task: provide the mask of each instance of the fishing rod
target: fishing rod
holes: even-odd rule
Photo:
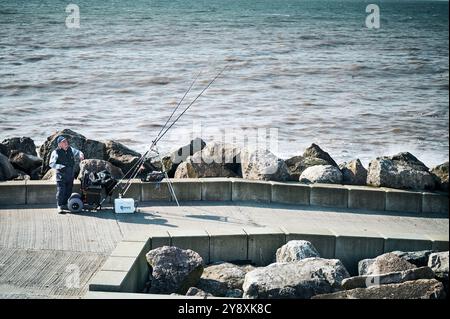
[[[115,189],[119,187],[128,175],[129,173],[130,176],[125,184],[120,188],[119,196],[122,196],[124,193],[124,188],[129,182],[134,174],[134,171],[136,168],[138,170],[143,163],[144,163],[147,158],[148,153],[151,151],[155,144],[155,140],[153,140],[151,145],[147,151],[141,156],[123,176],[119,182],[109,191],[105,198],[101,201],[100,205],[105,201],[107,197],[111,195]],[[166,122],[162,127],[157,136],[157,138],[170,120],[185,98],[190,91],[201,73],[201,70],[191,83],[189,87],[184,94],[169,117]],[[130,172],[133,172],[131,175]]]
[[[167,132],[181,117],[196,101],[215,81],[225,70],[228,66],[227,64],[208,84],[197,96],[185,109],[173,122],[164,132],[160,137],[155,140],[155,144],[161,140],[162,138]]]
[[[153,141],[150,147],[149,151],[152,151],[153,148],[176,123],[188,110],[203,94],[216,80],[225,70],[229,66],[227,65],[221,70],[216,75],[208,84],[195,98],[183,111],[171,124],[171,125],[164,130],[165,127],[169,121],[168,119],[158,135]],[[137,165],[134,172],[130,177],[127,182],[122,189],[121,195],[124,195],[128,190],[131,185],[130,181],[137,175],[139,168]],[[176,110],[171,114],[170,118],[172,117]],[[162,167],[164,165],[161,160]],[[142,162],[146,161],[144,158]],[[178,109],[178,105],[177,107],[176,109]]]
[[[156,144],[156,140],[167,125],[168,123],[184,100],[187,95],[190,91],[195,83],[202,72],[200,71],[191,83],[189,87],[185,92],[183,96],[178,103],[168,118],[165,123],[161,128],[156,137],[152,142],[151,146],[149,148],[133,165],[126,173],[119,183],[126,178],[127,175],[132,171],[126,183],[121,188],[121,195],[125,188],[129,184],[130,180],[134,178],[133,176],[136,176],[141,166],[147,158],[147,154],[151,151]]]
[[[114,189],[120,185],[122,185],[120,189],[119,196],[120,197],[124,195],[127,192],[131,185],[131,180],[136,177],[142,164],[143,164],[148,157],[148,154],[152,151],[156,153],[158,157],[159,156],[158,152],[154,150],[157,144],[162,138],[176,123],[188,110],[198,99],[216,80],[225,70],[228,66],[227,64],[208,84],[196,97],[183,111],[170,125],[170,126],[166,128],[167,125],[185,98],[191,90],[197,79],[200,76],[201,72],[199,72],[177,105],[174,109],[171,114],[162,127],[156,137],[152,142],[148,150],[136,161],[119,182],[107,195],[108,197],[114,190]],[[167,180],[169,179],[163,163],[161,159],[161,164],[164,171],[165,176]],[[173,188],[169,186],[169,190],[170,189],[178,205],[178,201],[175,196]],[[128,174],[130,174],[129,178],[127,179],[126,183],[122,184]]]
[[[154,141],[152,141],[152,147],[153,145],[155,140],[159,137],[161,133],[164,129],[168,123],[171,119],[175,112],[176,112],[183,101],[184,99],[190,91],[193,86],[202,72],[201,70],[196,76],[188,89],[184,94],[182,98],[179,102],[175,108],[172,112],[168,119],[167,119],[165,123],[158,133]],[[151,150],[151,147],[150,148]]]
[[[149,148],[148,152],[146,152],[145,156],[141,158],[140,164],[135,167],[133,172],[128,179],[124,186],[122,187],[121,192],[122,196],[127,191],[131,184],[130,182],[138,173],[140,165],[145,162],[146,158],[146,154],[151,151],[152,151],[156,144],[179,119],[206,90],[217,78],[217,74],[201,92],[197,96],[185,109],[172,123],[164,132],[164,129],[169,122],[176,110],[178,109],[179,105],[175,108],[171,115],[156,137],[152,142],[151,146]],[[190,90],[195,81],[194,81],[191,86],[188,90],[183,97],[184,98]],[[218,75],[220,75],[223,71],[222,69]],[[181,104],[181,100],[179,104]]]

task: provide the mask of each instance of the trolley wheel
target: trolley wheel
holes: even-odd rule
[[[77,193],[72,193],[70,197],[69,196],[69,200],[71,198],[81,198],[81,194]]]
[[[74,213],[78,213],[82,211],[83,207],[83,202],[82,202],[81,198],[75,197],[71,197],[69,200],[67,205],[70,212]]]

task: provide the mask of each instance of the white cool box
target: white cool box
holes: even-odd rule
[[[122,214],[134,213],[135,211],[135,203],[134,199],[130,198],[118,198],[114,199],[114,207],[115,213]]]

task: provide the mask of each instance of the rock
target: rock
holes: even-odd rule
[[[307,258],[301,260],[288,263],[273,263],[268,266],[259,268],[249,272],[245,277],[243,286],[244,298],[304,298],[308,299],[314,295],[327,293],[339,290],[342,280],[350,276],[340,260],[335,259]]]
[[[28,175],[37,168],[39,168],[42,164],[42,159],[36,156],[27,154],[16,150],[10,153],[10,157],[9,159],[12,165],[18,169],[24,172]]]
[[[342,281],[342,288],[348,290],[358,288],[366,288],[375,285],[382,285],[387,284],[400,283],[413,280],[422,279],[434,279],[434,273],[430,267],[421,267],[419,268],[409,269],[404,271],[385,273],[386,274],[381,274],[365,276],[359,276],[347,278]]]
[[[295,156],[291,158],[290,158],[285,161],[287,166],[288,166],[289,176],[290,174],[289,180],[295,181],[299,181],[299,179],[303,171],[307,168],[312,166],[321,165],[328,165],[330,164],[326,161],[322,159],[316,158],[305,158],[302,156]]]
[[[446,296],[442,283],[434,279],[418,279],[420,280],[410,281],[398,284],[392,284],[376,286],[372,286],[368,288],[359,288],[350,290],[346,290],[329,294],[318,295],[313,297],[313,299],[444,299]]]
[[[0,181],[4,181],[11,180],[17,177],[18,177],[18,175],[12,164],[10,163],[8,158],[4,155],[0,153]]]
[[[169,177],[173,178],[175,173],[178,166],[183,162],[190,156],[202,150],[207,144],[200,138],[196,138],[192,140],[191,139],[190,144],[181,147],[168,155],[163,157],[162,160],[165,169]]]
[[[290,158],[286,160],[286,163],[290,176],[289,180],[298,181],[303,171],[309,167],[319,165],[331,165],[337,167],[339,166],[336,163],[327,152],[323,151],[319,146],[313,143],[311,146],[306,149],[302,156],[295,156]]]
[[[442,252],[434,253],[430,254],[429,258],[428,265],[435,273],[436,279],[443,283],[445,291],[448,295],[449,277],[449,251]]]
[[[307,148],[303,154],[303,157],[308,158],[317,158],[325,160],[328,164],[337,167],[339,166],[337,164],[328,153],[324,151],[317,145],[313,143],[310,147]]]
[[[448,191],[449,177],[449,163],[448,161],[444,163],[432,168],[431,173],[435,175],[438,182],[438,188],[445,191]]]
[[[7,146],[0,143],[0,154],[1,154],[7,157],[9,156],[9,151],[7,147],[5,147]]]
[[[122,178],[123,174],[122,170],[119,168],[108,162],[103,160],[93,159],[85,159],[87,160],[83,160],[80,164],[80,172],[77,178],[81,178],[84,174],[85,171],[93,172],[97,173],[105,170],[109,172],[113,178],[118,179]]]
[[[319,254],[315,248],[310,242],[303,240],[292,240],[287,243],[277,250],[276,255],[276,262],[280,263],[281,262],[289,262],[301,260],[306,258],[315,257],[320,257]]]
[[[366,275],[372,275],[383,274],[393,272],[403,271],[405,270],[417,268],[416,266],[403,259],[392,253],[386,253],[375,258],[375,259],[370,265],[367,269]]]
[[[233,290],[228,290],[226,294],[225,293],[225,297],[230,298],[242,298],[243,295],[243,291],[239,289],[231,289]]]
[[[424,250],[420,251],[407,252],[397,251],[393,251],[390,253],[399,257],[413,265],[419,267],[423,267],[428,265],[428,261],[429,255],[434,251],[430,250]],[[373,259],[366,259],[359,261],[358,266],[358,274],[361,276],[370,274],[368,272],[369,267],[374,263],[376,259],[372,258]],[[383,254],[379,257],[384,256]]]
[[[221,297],[231,295],[237,295],[236,289],[241,291],[245,276],[247,273],[255,269],[252,265],[240,266],[225,262],[222,262],[209,266],[205,268],[197,286],[199,288],[215,296]],[[242,291],[239,296],[242,297]]]
[[[40,170],[41,172],[41,167],[39,167],[37,168],[30,173],[30,178],[33,180],[37,180],[41,179]]]
[[[29,175],[22,171],[16,169],[17,178],[16,176],[14,179],[15,180],[29,180],[32,178]]]
[[[225,282],[217,280],[205,278],[200,278],[199,283],[198,281],[197,287],[202,290],[212,294],[212,295],[217,297],[221,297],[225,296],[229,289],[228,288],[228,284]]]
[[[121,169],[125,175],[133,166],[137,162],[142,155],[130,149],[124,145],[118,142],[109,140],[105,142],[106,156],[105,160],[109,162],[115,166]]]
[[[155,171],[163,171],[162,166],[162,162],[159,160],[151,159],[147,159],[144,163],[148,168],[149,173],[150,172]]]
[[[250,150],[241,151],[241,160],[242,174],[243,178],[253,180],[286,181],[289,177],[288,169],[285,162],[281,159],[275,156],[274,154],[267,150],[263,149],[263,150],[248,151]]]
[[[342,173],[343,178],[342,183],[349,185],[366,185],[367,177],[367,171],[362,164],[359,159],[350,161],[349,163],[343,163],[339,165],[339,167]]]
[[[428,266],[436,273],[441,272],[449,272],[449,251],[444,251],[446,252],[439,252],[430,254],[428,262]]]
[[[370,266],[375,260],[375,258],[371,258],[373,259],[364,259],[359,261],[358,264],[358,272],[359,276],[367,275],[368,274],[368,270]]]
[[[342,182],[342,174],[339,169],[333,166],[329,165],[317,165],[315,166],[309,167],[305,169],[299,178],[300,182],[307,183],[320,183],[341,184]]]
[[[436,178],[430,173],[428,168],[424,164],[411,154],[407,152],[388,157],[380,157],[370,162],[368,171],[367,184],[378,187],[388,187],[400,189],[431,190],[435,189],[436,185]]]
[[[42,180],[45,180],[56,181],[56,171],[55,169],[51,169],[46,172],[46,173],[42,178]]]
[[[86,159],[105,159],[105,147],[104,143],[92,140],[88,140],[84,136],[69,129],[64,129],[55,133],[48,137],[46,141],[42,144],[39,150],[39,154],[43,161],[41,170],[41,174],[43,177],[50,168],[48,165],[52,151],[56,149],[57,145],[56,138],[60,135],[65,136],[69,141],[70,146],[74,147],[80,150],[84,153]],[[78,168],[76,168],[76,174],[78,174]],[[78,159],[76,159],[76,164],[78,164]]]
[[[86,139],[84,144],[81,150],[83,153],[85,157],[85,159],[96,159],[107,160],[106,147],[105,143],[99,141],[88,139]]]
[[[421,251],[406,252],[398,251],[393,251],[392,253],[407,261],[416,266],[419,267],[427,266],[428,264],[429,255],[434,252],[431,250],[423,250]]]
[[[151,268],[151,286],[149,290],[150,293],[160,293],[165,294],[174,293],[185,294],[190,287],[196,286],[203,272],[204,265],[202,257],[197,253],[189,249],[185,250],[172,246],[163,246],[149,251],[146,255],[147,261]]]
[[[211,294],[204,291],[195,287],[190,287],[187,292],[186,295],[187,296],[194,296],[203,297],[212,296]]]
[[[228,289],[242,289],[243,282],[246,274],[250,271],[254,270],[256,268],[250,265],[241,266],[226,262],[222,262],[206,267],[202,276],[202,279],[209,279],[221,282],[226,284]]]
[[[238,177],[240,173],[240,149],[230,144],[214,142],[208,144],[200,151],[191,156],[187,157],[185,161],[178,166],[174,175],[175,178],[191,178],[214,177]]]
[[[37,156],[35,143],[34,142],[31,138],[27,137],[13,137],[15,138],[10,138],[3,140],[1,144],[4,146],[2,150],[6,150],[6,153],[1,152],[6,156],[9,157],[11,153],[11,152],[16,151],[35,156]]]

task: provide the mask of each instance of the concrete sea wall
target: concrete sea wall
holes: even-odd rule
[[[330,207],[381,211],[396,212],[444,214],[448,216],[448,193],[417,191],[410,191],[386,188],[377,188],[366,186],[358,186],[327,184],[314,184],[308,185],[296,182],[255,181],[238,178],[201,178],[197,179],[171,179],[178,200],[183,201],[251,201],[258,202]],[[0,206],[35,204],[55,204],[56,185],[53,181],[42,181],[26,180],[24,181],[10,181],[0,183]],[[172,201],[167,183],[143,182],[139,180],[133,180],[126,196],[142,202],[153,201]],[[75,181],[74,192],[79,192],[79,182]],[[117,191],[111,198],[118,197]]]

